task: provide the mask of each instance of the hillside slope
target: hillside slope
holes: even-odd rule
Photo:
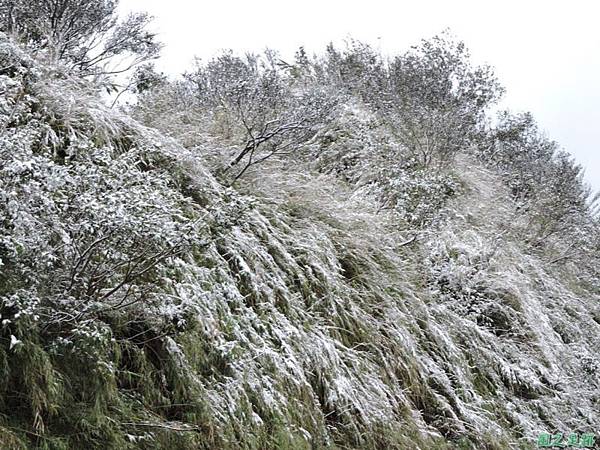
[[[158,131],[104,106],[93,86],[31,58],[1,36],[0,187],[0,447],[11,449],[287,449],[356,449],[533,448],[539,432],[595,432],[600,426],[600,294],[593,286],[579,283],[571,267],[552,264],[522,239],[528,217],[518,214],[500,175],[485,166],[468,150],[458,155],[453,165],[418,180],[404,180],[385,163],[374,164],[388,146],[398,145],[359,101],[350,101],[340,115],[294,161],[274,159],[248,175],[243,185],[226,189],[205,165],[203,148],[216,153],[226,142],[200,132],[194,136],[152,122]],[[407,193],[405,215],[382,207],[380,193],[390,184]],[[449,192],[443,203],[431,205],[432,192]]]

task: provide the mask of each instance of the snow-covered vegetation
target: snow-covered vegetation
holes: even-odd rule
[[[34,28],[0,37],[0,447],[10,449],[483,449],[532,448],[540,432],[592,432],[600,427],[600,231],[595,202],[570,156],[538,132],[532,116],[503,113],[492,127],[485,113],[503,92],[489,67],[472,67],[465,46],[446,35],[437,36],[387,62],[365,44],[353,43],[343,50],[329,46],[322,56],[309,57],[301,48],[292,62],[282,61],[275,52],[244,57],[226,52],[171,82],[143,65],[131,80],[138,96],[135,104],[114,109],[101,96],[109,74],[92,63],[74,64],[86,41],[70,42],[63,58]]]

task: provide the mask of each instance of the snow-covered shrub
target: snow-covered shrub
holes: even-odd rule
[[[405,170],[398,170],[381,176],[381,182],[376,180],[374,190],[379,196],[383,208],[389,208],[395,210],[401,219],[410,225],[421,227],[431,222],[446,204],[448,200],[458,194],[460,190],[460,184],[454,176],[423,171]]]
[[[95,93],[86,82],[61,78],[61,69],[36,66],[36,71],[18,70],[30,62],[15,49],[1,54],[15,68],[1,77],[8,94],[0,112],[2,126],[0,154],[0,335],[3,341],[0,356],[3,361],[3,408],[11,408],[17,398],[23,406],[13,420],[31,420],[36,431],[41,433],[59,419],[69,428],[82,430],[77,420],[91,421],[98,430],[99,439],[111,446],[124,448],[104,417],[108,404],[119,404],[117,391],[119,340],[128,340],[132,328],[141,327],[144,335],[164,335],[185,327],[191,308],[179,299],[172,301],[166,281],[177,279],[172,263],[178,256],[204,246],[202,235],[206,225],[193,201],[178,190],[169,155],[159,148],[169,141],[112,112],[94,97]],[[72,405],[76,407],[71,415],[63,409]],[[13,45],[3,41],[2,49]]]
[[[209,110],[211,115],[219,122],[225,122],[225,128],[220,134],[231,135],[237,147],[235,154],[223,167],[224,172],[234,169],[236,173],[229,177],[233,183],[251,167],[276,155],[290,153],[311,139],[322,126],[330,120],[338,100],[331,90],[315,85],[300,87],[292,85],[287,74],[282,71],[275,62],[273,54],[267,52],[264,57],[248,55],[244,58],[238,57],[231,52],[227,52],[203,65],[198,65],[195,72],[187,75],[187,81],[191,84],[193,93],[201,107]]]
[[[433,221],[450,199],[458,195],[461,189],[460,181],[451,171],[450,166],[445,170],[430,170],[420,168],[403,146],[398,144],[376,115],[372,114],[362,102],[356,100],[345,105],[338,119],[320,134],[305,158],[312,159],[311,165],[321,172],[332,174],[355,185],[359,190],[377,198],[379,203],[379,210],[393,210],[402,226],[421,227]]]
[[[522,306],[517,295],[511,287],[496,278],[495,272],[499,270],[499,262],[497,258],[500,242],[486,240],[472,232],[458,236],[450,234],[439,236],[429,241],[426,265],[428,271],[427,282],[436,301],[447,304],[450,309],[499,335],[518,331]]]

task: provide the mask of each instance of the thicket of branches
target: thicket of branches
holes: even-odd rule
[[[284,69],[285,65],[273,52],[266,52],[264,56],[248,55],[244,58],[228,53],[224,53],[186,75],[186,80],[190,84],[192,95],[200,108],[213,114],[222,120],[227,131],[238,143],[236,154],[225,164],[224,172],[236,172],[227,177],[234,183],[252,166],[260,163],[276,155],[282,155],[293,152],[314,137],[318,130],[332,119],[340,97],[327,87],[314,84],[307,86],[294,85]]]
[[[227,52],[205,63],[198,61],[196,68],[176,83],[165,84],[143,97],[137,108],[155,116],[164,112],[161,108],[180,109],[197,114],[190,124],[200,126],[207,118],[219,135],[234,140],[235,153],[221,163],[229,183],[238,179],[250,168],[275,155],[297,154],[320,131],[330,129],[349,98],[358,98],[376,116],[378,121],[400,145],[389,148],[382,170],[389,174],[392,167],[411,168],[412,173],[428,174],[446,172],[460,151],[476,153],[483,161],[501,172],[517,203],[526,202],[536,219],[534,241],[543,241],[548,237],[578,226],[574,218],[589,215],[595,202],[583,182],[580,167],[556,144],[543,137],[530,114],[514,115],[502,113],[494,126],[489,125],[489,110],[505,92],[490,67],[473,65],[466,46],[446,32],[421,43],[392,58],[385,58],[369,45],[356,41],[350,41],[343,50],[330,44],[323,55],[308,55],[304,48],[300,48],[292,61],[284,61],[274,52],[243,57]],[[431,190],[431,195],[450,191],[441,185]],[[159,105],[157,99],[167,97],[169,105]],[[361,155],[373,164],[376,159]],[[389,194],[383,201],[389,203]]]
[[[100,74],[109,75],[125,72],[138,65],[157,57],[161,46],[148,28],[151,18],[145,13],[130,14],[125,19],[120,21],[117,16],[118,0],[0,0],[0,30],[11,35],[34,50],[43,50],[54,60],[62,61],[72,70],[84,75]]]

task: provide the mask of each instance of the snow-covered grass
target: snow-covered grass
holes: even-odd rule
[[[147,116],[155,131],[103,106],[84,83],[55,75],[61,71],[34,63],[2,37],[0,65],[18,68],[0,73],[0,81],[8,93],[1,107],[0,190],[0,445],[7,448],[232,449],[359,449],[530,448],[538,433],[551,430],[588,432],[598,425],[600,308],[598,295],[579,285],[575,291],[568,268],[552,265],[520,239],[528,219],[518,214],[499,177],[465,153],[452,165],[433,172],[415,170],[389,132],[357,100],[349,104],[339,119],[291,158],[275,158],[249,174],[236,189],[222,187],[205,166],[202,154],[206,149],[214,159],[227,152],[228,138],[206,132],[206,118],[174,111],[170,120]],[[162,98],[163,115],[179,106]]]

